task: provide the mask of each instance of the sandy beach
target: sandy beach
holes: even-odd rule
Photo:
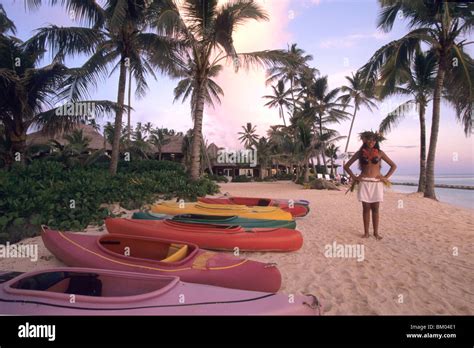
[[[372,234],[368,240],[361,238],[363,229],[360,204],[353,193],[345,195],[345,191],[306,190],[291,182],[270,183],[235,183],[221,184],[221,193],[228,192],[233,195],[304,199],[311,201],[311,211],[309,215],[297,220],[297,228],[304,236],[304,247],[295,253],[241,253],[241,256],[261,261],[277,263],[283,277],[282,292],[290,294],[309,293],[319,296],[324,306],[324,314],[331,315],[473,315],[474,309],[474,211],[422,198],[417,194],[386,192],[384,202],[381,206],[380,230],[383,240],[377,242]],[[0,270],[26,271],[63,265],[44,248],[40,236],[22,241],[39,245],[39,258],[36,263],[26,259],[0,259]],[[357,245],[364,250],[363,257],[327,257],[327,245]],[[85,233],[104,233],[103,227],[89,227]],[[124,217],[130,216],[130,212],[116,206],[115,211],[125,212]]]

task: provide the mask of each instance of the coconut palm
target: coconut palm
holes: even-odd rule
[[[149,140],[150,143],[155,146],[158,151],[158,159],[162,161],[162,150],[163,146],[169,143],[170,141],[169,137],[166,131],[162,128],[158,128],[153,130],[152,129],[151,134]]]
[[[284,115],[284,107],[289,108],[291,100],[289,97],[292,92],[291,90],[285,90],[285,85],[283,80],[279,80],[276,86],[271,86],[273,90],[273,95],[267,95],[262,97],[270,100],[264,105],[270,108],[278,107],[279,109],[280,118],[283,120],[284,126],[286,126],[286,123]]]
[[[237,53],[233,43],[233,36],[238,27],[251,20],[268,20],[268,16],[258,3],[253,0],[232,0],[220,5],[217,0],[200,1],[192,0],[183,0],[178,8],[173,2],[166,2],[169,7],[164,15],[156,18],[155,25],[164,32],[168,31],[183,44],[182,48],[174,51],[178,63],[175,67],[176,76],[186,77],[186,70],[191,68],[193,77],[189,83],[190,89],[185,89],[191,97],[191,112],[194,123],[193,134],[191,177],[194,181],[199,178],[201,142],[204,106],[209,103],[209,96],[212,92],[209,87],[209,78],[211,73],[216,77],[224,62],[232,62],[236,71],[241,67],[247,69],[253,66],[268,68],[291,62],[291,58],[283,50],[269,50],[247,53]],[[214,99],[219,93],[212,95]]]
[[[239,132],[240,137],[238,138],[240,142],[244,144],[245,148],[250,149],[257,142],[259,137],[258,136],[255,132],[256,132],[256,126],[252,126],[250,122],[245,125],[247,126],[242,126],[243,131]]]
[[[345,105],[338,99],[339,88],[329,90],[327,76],[323,76],[315,79],[313,84],[308,87],[308,100],[310,104],[310,109],[314,125],[314,129],[318,134],[321,144],[321,153],[323,160],[324,171],[327,173],[327,164],[325,156],[327,134],[328,132],[327,125],[340,122],[348,119],[350,114],[344,110]]]
[[[387,133],[393,128],[408,114],[416,107],[419,113],[420,131],[420,169],[418,187],[418,192],[424,192],[425,187],[426,165],[426,136],[425,113],[428,103],[431,99],[435,83],[436,65],[436,61],[433,54],[426,54],[420,51],[415,54],[412,64],[407,68],[403,69],[393,70],[393,74],[398,74],[399,76],[389,78],[404,81],[402,86],[398,86],[394,89],[383,86],[379,93],[384,98],[390,95],[397,94],[409,95],[413,97],[399,106],[385,117],[382,121],[379,127],[379,131],[383,133]]]
[[[293,112],[295,111],[296,107],[295,89],[298,84],[298,76],[304,73],[308,68],[308,62],[313,59],[312,55],[307,55],[304,50],[297,47],[295,43],[288,46],[288,53],[292,58],[292,62],[289,64],[274,67],[268,70],[267,75],[270,75],[267,79],[267,85],[273,82],[282,80],[284,83],[289,82],[290,84],[290,91],[292,98]],[[317,69],[311,69],[313,73],[318,73]]]
[[[39,30],[33,41],[37,47],[44,47],[46,43],[53,49],[52,53],[59,57],[81,53],[91,56],[80,70],[85,74],[74,81],[79,90],[85,91],[91,85],[96,85],[100,79],[106,78],[110,67],[114,66],[113,71],[119,69],[117,104],[123,108],[117,110],[115,117],[115,136],[112,143],[112,153],[109,171],[113,176],[116,172],[118,164],[123,111],[127,73],[132,74],[136,83],[136,96],[140,97],[144,95],[148,87],[145,77],[149,74],[156,78],[154,69],[166,70],[167,53],[171,50],[171,40],[155,33],[146,32],[152,19],[164,11],[163,6],[164,2],[159,0],[113,0],[105,2],[102,7],[95,1],[64,0],[60,2],[70,11],[74,11],[79,21],[90,26],[66,28],[51,26]],[[26,0],[31,7],[37,7],[44,1],[38,0]],[[48,0],[53,6],[57,0]]]
[[[361,106],[364,106],[372,112],[372,108],[377,108],[376,104],[371,100],[374,99],[373,93],[367,90],[366,86],[363,82],[360,72],[358,72],[354,75],[345,77],[349,84],[341,87],[341,92],[345,93],[339,97],[340,101],[344,104],[348,105],[349,103],[353,103],[354,112],[353,113],[349,131],[344,151],[345,155],[347,152],[349,143],[356,115],[359,110]],[[344,159],[343,165],[345,161]]]
[[[6,140],[9,147],[10,159],[7,164],[11,163],[13,153],[21,154],[21,161],[25,160],[26,140],[27,130],[32,126],[43,129],[51,134],[63,130],[69,130],[79,123],[88,119],[93,114],[98,117],[110,114],[119,109],[115,103],[109,101],[97,100],[84,101],[82,98],[87,95],[86,91],[81,90],[72,82],[78,77],[78,70],[66,67],[57,56],[50,64],[41,67],[37,65],[43,60],[44,49],[31,44],[31,39],[25,42],[15,37],[7,35],[7,29],[14,34],[14,26],[1,6],[0,16],[0,122],[4,125]]]
[[[381,10],[378,21],[378,27],[386,32],[391,31],[399,11],[408,22],[410,32],[401,38],[385,45],[376,52],[362,69],[362,73],[368,83],[373,85],[379,77],[386,84],[392,87],[396,84],[395,80],[385,78],[394,75],[389,72],[407,65],[413,55],[419,50],[422,43],[428,46],[428,51],[434,55],[436,62],[436,71],[435,84],[433,92],[433,107],[429,149],[427,159],[425,197],[436,199],[434,184],[434,169],[440,119],[440,106],[444,88],[449,84],[451,90],[446,100],[455,106],[457,118],[463,123],[465,132],[469,134],[472,123],[471,115],[474,92],[473,84],[474,74],[474,67],[473,60],[463,48],[468,44],[465,40],[474,26],[474,4],[466,2],[448,2],[447,0],[429,1],[380,0]],[[463,91],[458,94],[452,92],[457,90]]]
[[[326,156],[328,156],[331,164],[331,175],[335,176],[336,175],[336,171],[334,165],[334,161],[338,159],[338,157],[339,147],[334,144],[330,144],[326,149],[326,153],[325,151]]]

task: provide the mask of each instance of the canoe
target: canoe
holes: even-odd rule
[[[25,273],[0,284],[0,315],[32,315],[36,316],[121,315],[236,315],[320,315],[321,306],[317,298],[312,295],[301,296],[295,294],[293,304],[289,300],[289,295],[232,289],[207,285],[182,282],[179,277],[86,268],[70,268],[62,267]]]
[[[246,228],[283,228],[294,229],[296,228],[296,224],[295,220],[287,221],[289,220],[249,219],[236,216],[214,216],[210,215],[188,214],[176,215],[174,216],[142,211],[133,213],[132,219],[149,220],[159,220],[170,219],[177,222],[190,223],[199,223],[223,225],[237,225]]]
[[[243,251],[293,251],[301,248],[303,241],[301,233],[297,230],[280,228],[245,229],[239,226],[214,225],[206,224],[190,224],[177,222],[170,220],[139,220],[119,218],[107,218],[105,221],[108,233],[152,237],[182,241],[184,243],[192,243],[197,245],[201,248],[219,250],[234,250],[238,248]]]
[[[291,221],[293,218],[291,214],[282,210],[278,207],[248,207],[244,205],[239,205],[209,204],[200,202],[194,203],[189,203],[187,202],[182,205],[176,202],[164,202],[152,206],[151,211],[155,213],[171,215],[192,214],[200,214],[218,216],[226,216],[233,215],[245,218],[260,219],[286,220]]]
[[[178,276],[185,282],[205,284],[246,290],[270,292],[277,292],[281,285],[281,275],[276,265],[238,258],[232,255],[201,250],[196,244],[178,242],[147,237],[114,234],[96,235],[87,235],[68,232],[62,232],[43,228],[42,238],[47,249],[66,265],[74,267],[85,267],[135,272]]]
[[[301,217],[306,216],[309,212],[309,202],[304,200],[297,200],[293,201],[285,199],[256,198],[252,197],[243,197],[225,196],[223,197],[204,197],[198,198],[198,201],[203,203],[214,204],[243,205],[251,207],[278,207],[287,212],[291,213],[293,217]]]

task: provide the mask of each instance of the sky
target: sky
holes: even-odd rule
[[[330,89],[346,84],[345,76],[349,76],[366,63],[376,50],[386,43],[401,37],[409,31],[404,18],[399,18],[390,32],[386,33],[378,30],[376,23],[380,8],[378,2],[366,0],[256,0],[269,14],[269,22],[248,22],[234,33],[234,41],[237,52],[248,52],[269,49],[286,49],[292,42],[313,56],[310,66],[317,68],[322,76],[327,75]],[[265,84],[266,75],[264,69],[240,70],[236,74],[232,66],[226,66],[217,81],[224,91],[221,104],[214,108],[206,107],[204,115],[203,132],[208,143],[214,142],[219,146],[235,149],[241,148],[237,134],[248,121],[257,126],[257,133],[264,137],[270,125],[282,124],[277,109],[268,109],[262,96],[271,94],[271,87]],[[174,101],[173,91],[178,81],[157,74],[156,82],[150,75],[147,81],[150,88],[145,97],[137,99],[132,95],[132,122],[151,122],[156,126],[170,128],[185,132],[192,127],[192,122],[189,102]],[[455,112],[450,106],[442,103],[441,118],[436,157],[436,174],[473,174],[474,170],[473,138],[465,136],[462,125],[456,121]],[[409,115],[394,129],[386,135],[387,140],[380,146],[398,166],[397,174],[418,174],[419,152],[419,124],[417,114]],[[32,11],[26,8],[23,0],[1,0],[7,14],[15,23],[18,29],[17,36],[24,40],[31,36],[37,28],[51,24],[62,26],[78,26],[61,6],[50,7],[44,4],[40,9]],[[376,129],[386,114],[407,99],[403,98],[392,98],[378,104],[378,108],[372,112],[363,108],[357,113],[348,151],[356,151],[361,144],[357,134],[365,130]],[[116,100],[118,75],[117,71],[91,93],[92,99],[103,99]],[[343,136],[347,136],[350,125],[350,120],[330,126]],[[78,66],[84,62],[85,57],[75,57],[66,61],[69,67]],[[427,110],[427,135],[431,134],[431,104]],[[346,139],[335,144],[343,151]],[[47,64],[50,57],[46,56],[43,63]],[[98,122],[114,121],[110,118]],[[472,45],[469,53],[474,56]]]

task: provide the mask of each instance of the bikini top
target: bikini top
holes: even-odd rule
[[[372,164],[376,164],[379,163],[380,159],[379,155],[379,151],[376,149],[372,149],[372,150],[365,148],[361,150],[363,151],[362,152],[360,158],[361,162],[365,165],[369,164],[369,160]]]

